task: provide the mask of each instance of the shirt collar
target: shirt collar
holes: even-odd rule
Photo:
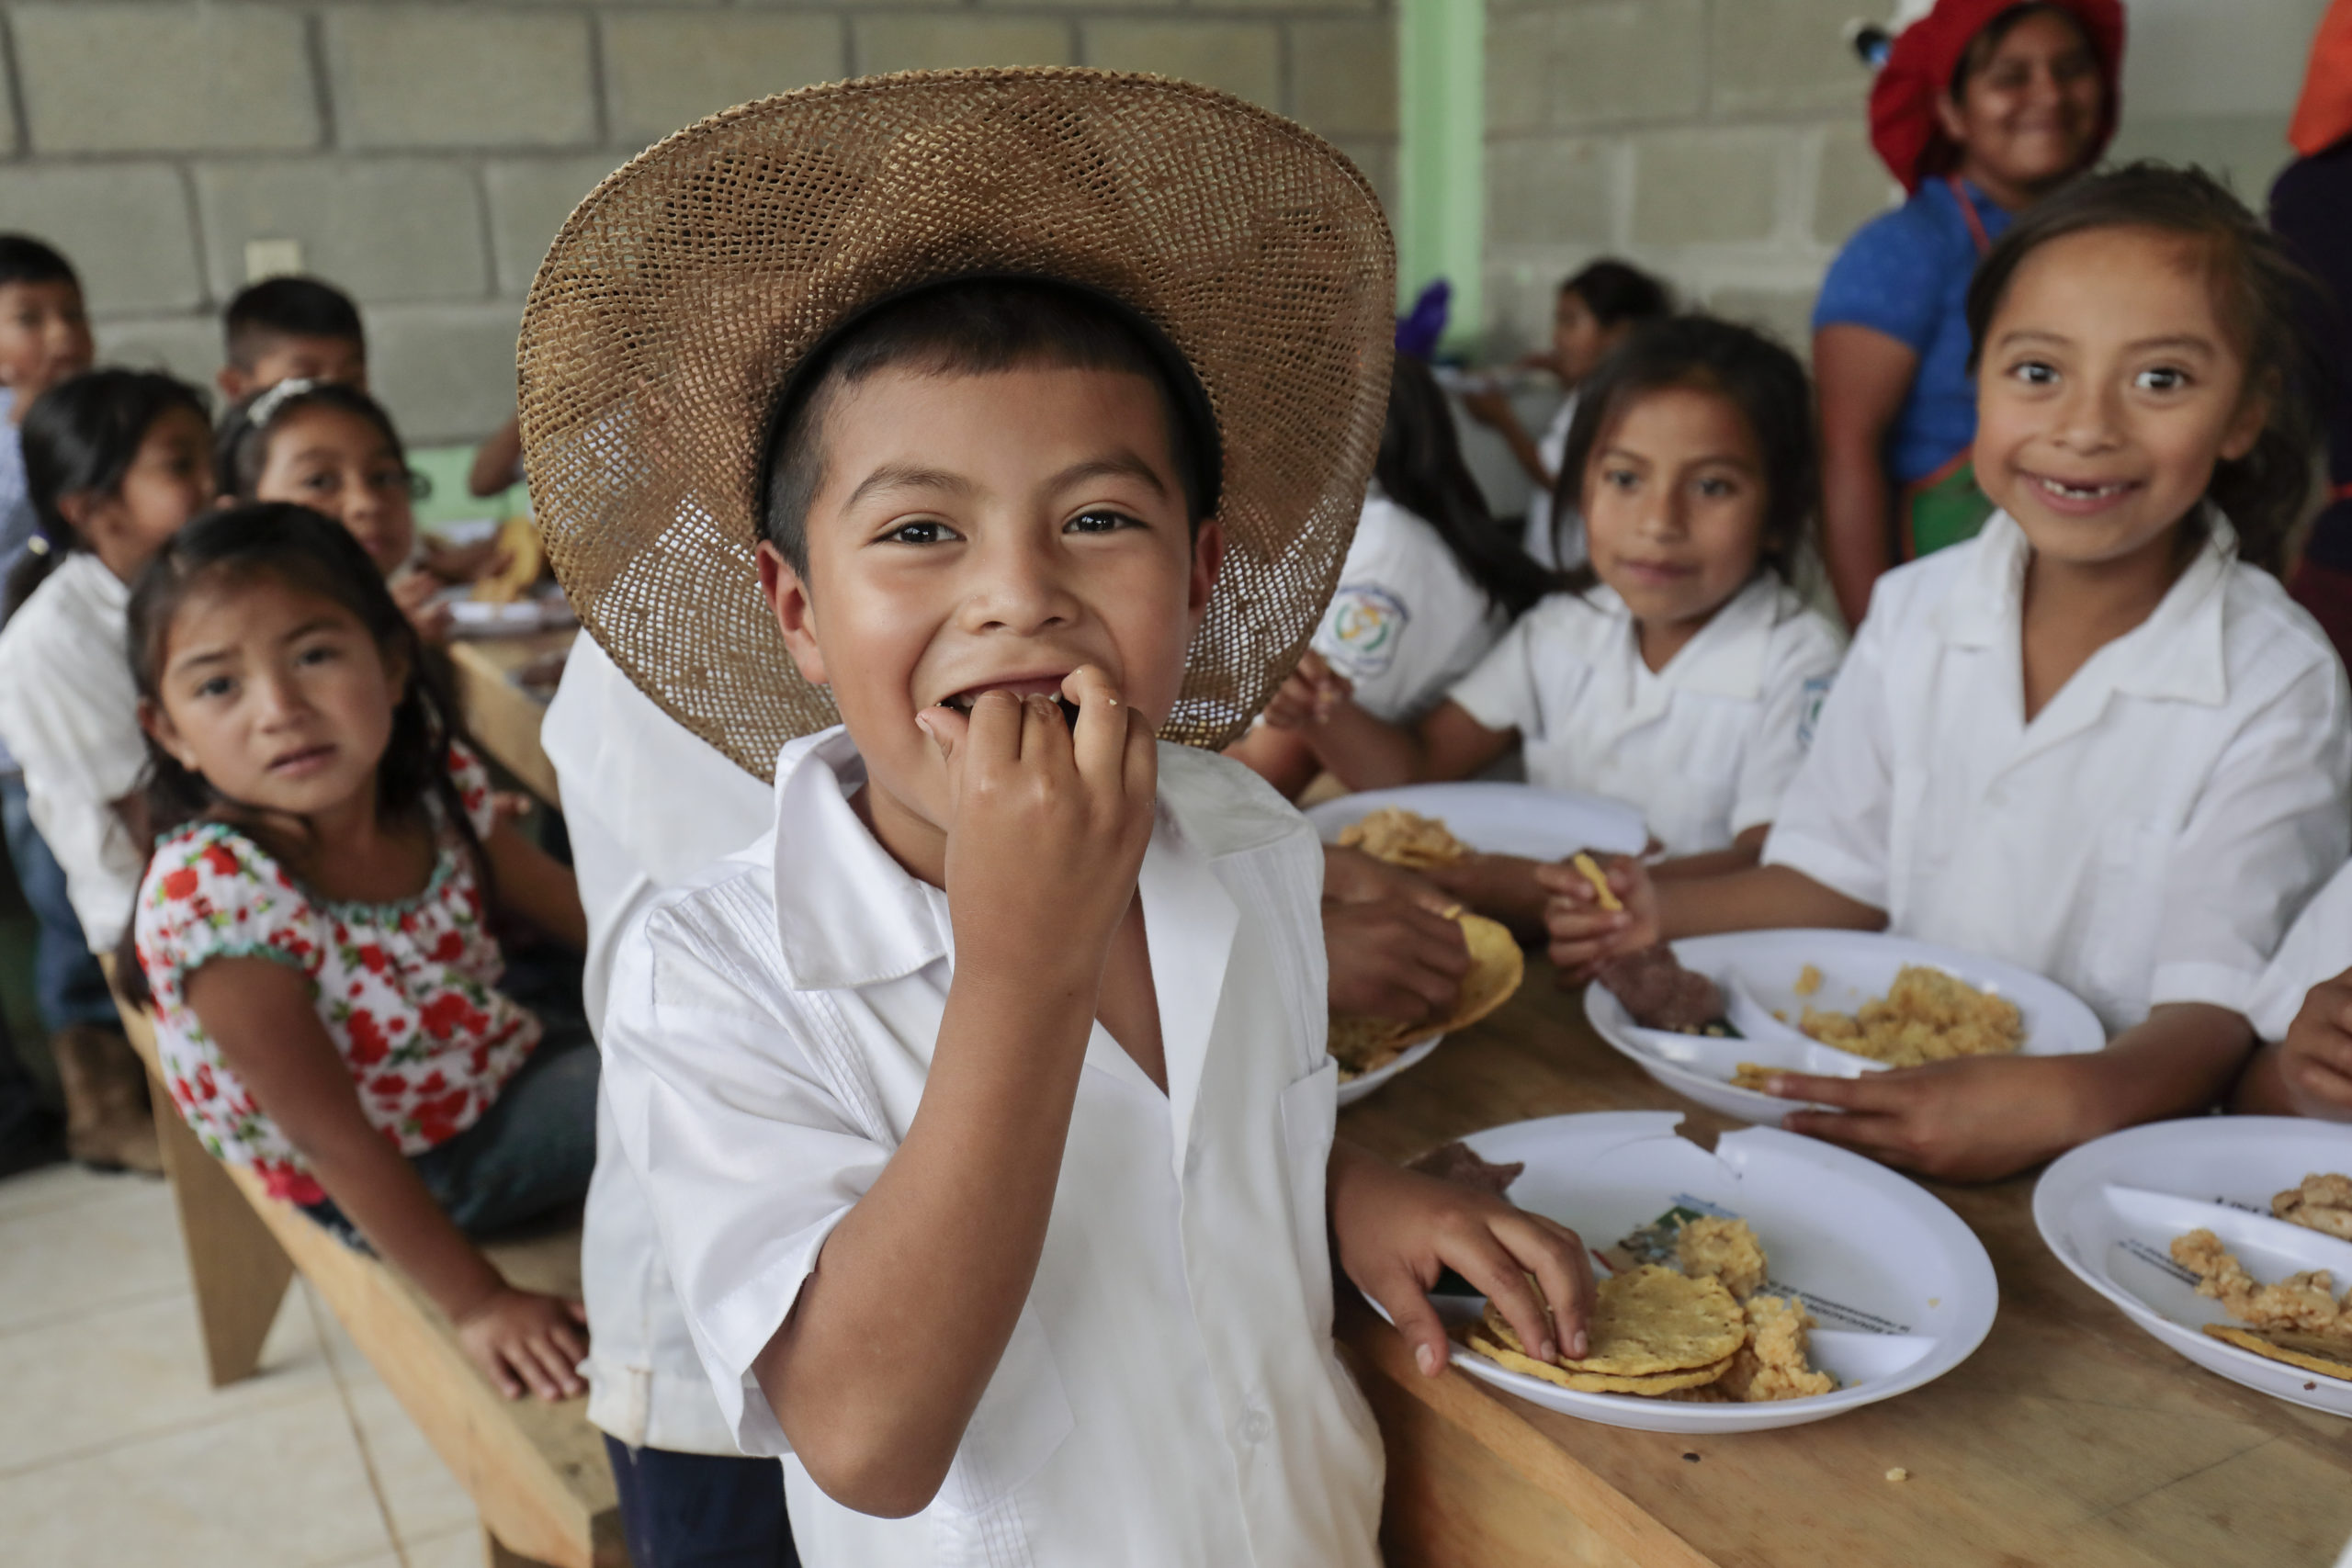
[[[786,743],[779,755],[775,775],[775,832],[773,840],[775,907],[784,975],[796,990],[854,988],[903,977],[948,954],[952,941],[944,894],[909,874],[883,848],[850,804],[850,797],[865,781],[865,764],[844,727],[838,726]]]
[[[113,573],[94,552],[86,550],[72,550],[59,564],[54,574],[64,579],[110,615],[127,612],[130,587]]]
[[[2219,705],[2226,700],[2225,613],[2227,581],[2238,550],[2234,530],[2216,507],[2205,507],[2206,537],[2196,555],[2146,621],[2109,647],[2131,643],[2132,657],[2109,661],[2120,667],[2112,689],[2136,695]],[[1961,580],[1932,611],[1932,625],[1944,641],[1952,646],[1984,648],[2020,635],[2023,582],[2031,548],[2020,526],[2005,511],[1996,511],[1967,548],[1973,552]]]
[[[1728,601],[1653,678],[1663,685],[1698,694],[1752,701],[1760,695],[1771,636],[1778,620],[1780,586],[1776,576],[1761,572]],[[1603,615],[1614,648],[1644,672],[1634,616],[1617,592],[1600,585],[1585,596]]]

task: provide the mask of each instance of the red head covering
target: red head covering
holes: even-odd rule
[[[1869,105],[1872,146],[1907,191],[1916,191],[1923,178],[1953,166],[1957,151],[1943,133],[1936,102],[1946,96],[1969,45],[1996,17],[2029,0],[1939,0],[1932,11],[1898,34],[1873,85]],[[2120,0],[2038,0],[2076,20],[2087,39],[2105,87],[2101,118],[2088,154],[2094,160],[2112,138],[2119,116],[2125,19]]]
[[[2323,18],[2314,40],[2301,96],[2289,130],[2289,141],[2305,156],[2315,156],[2352,132],[2352,0],[2335,0]]]

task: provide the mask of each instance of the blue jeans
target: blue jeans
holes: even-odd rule
[[[697,1454],[628,1446],[608,1435],[604,1438],[616,1483],[628,1547],[634,1568],[798,1568],[799,1562],[789,1529],[781,1465],[775,1459]]]
[[[65,874],[32,822],[22,774],[0,775],[0,828],[22,892],[38,922],[35,970],[36,1004],[45,1029],[51,1032],[81,1023],[119,1030],[120,1021],[96,958],[89,951],[81,924],[68,897]]]

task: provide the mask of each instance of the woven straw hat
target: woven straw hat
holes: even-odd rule
[[[1392,241],[1374,194],[1347,159],[1302,128],[1216,91],[1152,76],[1035,69],[897,74],[801,90],[729,110],[669,137],[607,178],[568,220],[541,266],[526,304],[520,343],[520,419],[535,511],[555,570],[585,626],[641,691],[748,771],[767,778],[783,742],[838,721],[829,694],[799,678],[757,588],[755,564],[764,422],[783,379],[831,328],[863,308],[928,282],[968,275],[1035,276],[1085,285],[1129,304],[1182,350],[1204,388],[1222,435],[1226,563],[1163,737],[1221,746],[1245,728],[1294,662],[1327,603],[1354,527],[1385,412],[1394,293]]]

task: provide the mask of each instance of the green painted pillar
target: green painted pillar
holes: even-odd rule
[[[1474,351],[1481,329],[1484,225],[1484,0],[1398,0],[1399,209],[1392,215],[1398,246],[1399,308],[1403,310],[1433,277],[1445,276],[1453,285],[1451,321],[1444,345],[1449,352]]]

